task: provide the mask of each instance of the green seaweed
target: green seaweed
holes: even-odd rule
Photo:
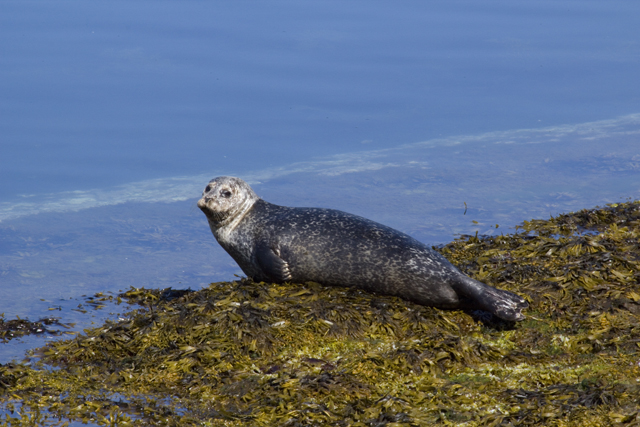
[[[434,425],[494,426],[594,426],[615,425],[640,426],[640,202],[628,202],[541,220],[526,221],[514,234],[489,237],[466,236],[438,249],[468,274],[491,285],[524,295],[530,304],[525,322],[509,323],[480,312],[440,310],[354,289],[321,286],[315,283],[278,285],[241,280],[217,283],[198,291],[131,289],[119,298],[139,307],[122,317],[65,340],[57,340],[34,352],[31,363],[0,365],[1,425],[63,425],[72,419],[101,425],[300,426],[411,426]]]

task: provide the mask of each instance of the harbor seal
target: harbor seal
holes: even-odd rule
[[[513,293],[492,287],[466,276],[440,254],[406,234],[362,217],[332,209],[284,207],[269,203],[259,198],[246,182],[238,178],[224,176],[210,180],[197,204],[207,217],[212,232],[218,242],[234,259],[246,275],[254,280],[275,283],[291,282],[304,283],[310,281],[326,285],[354,287],[377,293],[397,296],[422,305],[453,309],[460,308],[485,310],[505,320],[513,321],[525,319],[521,311],[529,306],[523,298]]]

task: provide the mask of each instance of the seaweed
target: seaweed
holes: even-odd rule
[[[0,340],[5,343],[12,339],[28,335],[37,334],[35,335],[44,334],[57,335],[61,334],[60,330],[49,328],[53,325],[67,328],[69,325],[60,323],[58,318],[50,317],[44,317],[35,322],[24,319],[18,318],[10,320],[5,320],[3,313],[0,317]]]
[[[117,297],[137,309],[69,339],[58,339],[33,352],[31,362],[0,365],[0,422],[4,425],[61,425],[74,420],[101,425],[302,426],[411,426],[434,425],[493,426],[567,426],[640,425],[640,202],[627,202],[541,220],[525,221],[513,234],[496,236],[464,236],[438,250],[466,273],[493,286],[519,293],[530,302],[526,320],[517,323],[505,322],[479,311],[441,310],[355,289],[322,286],[316,283],[294,284],[255,283],[247,279],[216,283],[198,291],[133,288]]]

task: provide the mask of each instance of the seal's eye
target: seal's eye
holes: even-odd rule
[[[223,197],[228,198],[233,194],[230,191],[226,190],[221,190],[220,195]]]
[[[207,185],[206,189],[205,187],[205,192],[209,192],[211,190],[211,186],[209,185]]]

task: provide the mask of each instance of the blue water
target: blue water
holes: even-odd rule
[[[97,317],[73,311],[85,295],[123,290],[131,286],[198,288],[217,280],[230,280],[242,272],[215,242],[195,201],[209,179],[226,173],[246,178],[263,198],[279,204],[339,208],[388,224],[431,244],[446,243],[461,233],[508,233],[521,221],[640,197],[640,25],[640,3],[633,1],[411,1],[403,2],[359,1],[178,2],[174,1],[4,1],[0,5],[0,310],[7,318],[51,315],[87,328]],[[13,343],[0,351],[0,361],[19,356],[24,347]]]

